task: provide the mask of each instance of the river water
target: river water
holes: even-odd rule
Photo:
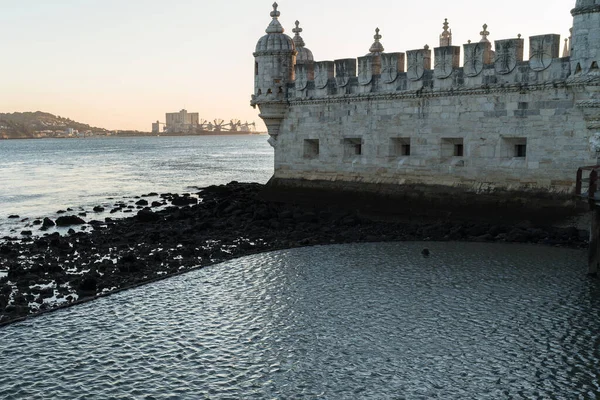
[[[585,252],[544,247],[489,244],[427,243],[432,257],[421,257],[422,243],[393,243],[332,246],[289,250],[242,258],[0,329],[0,399],[485,399],[600,399],[600,290],[596,281],[585,278]],[[69,206],[86,209],[111,197],[133,196],[149,192],[185,192],[204,185],[226,183],[232,180],[266,182],[272,173],[273,155],[264,137],[235,137],[169,138],[126,138],[0,142],[0,228],[10,226],[6,217],[12,213],[27,217],[43,216]]]
[[[518,245],[429,243],[431,258],[421,257],[422,243],[340,245],[290,250],[245,257],[21,323],[0,330],[0,399],[490,399],[600,399],[600,295],[597,283],[585,277],[585,255],[582,251]]]
[[[0,140],[0,237],[17,224],[18,220],[8,221],[7,216],[18,215],[23,218],[55,217],[58,210],[69,208],[79,211],[87,211],[96,205],[111,205],[108,200],[154,192],[162,193],[169,192],[181,193],[214,184],[224,184],[233,180],[266,183],[273,173],[273,151],[264,135],[224,136],[109,138],[22,140]]]

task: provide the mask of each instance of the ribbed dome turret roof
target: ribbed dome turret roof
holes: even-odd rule
[[[296,60],[296,64],[309,64],[314,62],[314,58],[312,53],[309,49],[305,47],[305,43],[303,39],[299,34],[304,30],[298,26],[300,25],[299,21],[295,22],[296,27],[292,30],[295,34],[293,39],[297,53]]]
[[[273,5],[273,10],[270,15],[273,18],[266,30],[267,35],[263,36],[258,42],[256,48],[256,52],[271,51],[294,51],[295,49],[294,41],[288,36],[284,34],[285,30],[284,29],[278,20],[280,13],[277,9],[279,4],[275,3]]]

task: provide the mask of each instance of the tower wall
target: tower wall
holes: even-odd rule
[[[457,188],[476,193],[537,192],[570,195],[574,189],[576,172],[579,167],[598,164],[600,136],[600,75],[591,71],[600,53],[600,0],[579,0],[573,12],[574,22],[571,58],[559,58],[560,36],[555,34],[532,36],[527,44],[521,37],[495,41],[493,51],[485,25],[481,42],[457,47],[443,46],[435,49],[434,59],[428,47],[403,53],[383,53],[378,30],[375,44],[381,51],[358,59],[356,74],[346,67],[353,61],[347,59],[330,62],[317,62],[312,76],[300,67],[295,81],[288,84],[285,101],[278,103],[280,119],[277,128],[277,146],[275,152],[275,177],[278,182],[327,182],[361,184],[386,184],[418,190],[427,187]],[[381,57],[381,63],[373,67],[372,56]],[[529,59],[523,59],[525,45],[529,45]],[[465,51],[463,64],[459,65],[461,51]]]

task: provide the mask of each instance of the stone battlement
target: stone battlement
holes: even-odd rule
[[[469,43],[462,46],[465,54],[463,66],[459,66],[461,48],[457,46],[438,47],[432,50],[427,47],[402,53],[384,53],[364,56],[357,59],[344,59],[301,64],[295,65],[295,80],[287,87],[289,101],[328,99],[332,97],[361,99],[365,95],[382,94],[421,95],[427,92],[445,92],[449,95],[457,95],[479,89],[487,91],[504,91],[510,88],[518,90],[539,85],[564,85],[571,74],[569,57],[559,58],[560,35],[551,34],[531,37],[529,42],[531,58],[523,61],[524,38],[495,41],[495,53],[490,42]]]
[[[355,58],[316,62],[301,36],[302,29],[297,21],[293,38],[287,36],[278,20],[280,14],[275,3],[271,23],[255,49],[255,88],[251,104],[258,107],[269,132],[271,145],[275,148],[275,179],[279,182],[313,182],[316,187],[326,182],[353,186],[392,185],[402,190],[432,192],[428,188],[456,189],[476,193],[539,193],[568,195],[574,191],[576,170],[582,165],[597,165],[600,154],[600,0],[578,0],[572,12],[573,22],[571,37],[563,41],[558,33],[489,42],[488,27],[484,25],[479,42],[452,46],[452,33],[446,20],[439,38],[439,47],[386,53],[379,28],[367,55]],[[529,47],[529,58],[524,60],[525,46]]]

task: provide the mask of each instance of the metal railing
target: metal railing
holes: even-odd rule
[[[595,165],[597,166],[580,167],[577,172],[576,187],[576,195],[585,199],[591,202],[600,201],[600,198],[596,198],[599,183],[598,179],[600,174],[600,165]],[[585,176],[588,171],[589,175]]]

